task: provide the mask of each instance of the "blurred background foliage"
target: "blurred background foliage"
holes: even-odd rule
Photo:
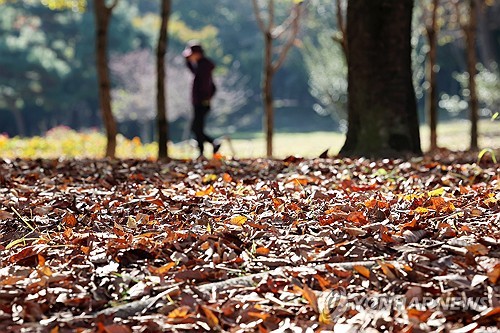
[[[84,7],[84,1],[74,1],[71,9],[51,10],[58,6],[57,0],[47,1],[13,1],[0,4],[0,131],[5,137],[41,135],[58,126],[65,126],[79,131],[98,130],[102,127],[98,110],[95,64],[94,21],[91,1]],[[188,139],[190,110],[189,97],[189,75],[179,55],[188,40],[197,39],[203,43],[208,54],[218,65],[216,77],[219,87],[209,127],[218,135],[239,132],[259,132],[262,127],[262,111],[260,95],[263,42],[252,12],[251,1],[241,0],[195,1],[173,0],[173,12],[171,17],[168,62],[168,100],[173,142]],[[341,48],[334,38],[338,32],[335,17],[335,1],[310,0],[300,35],[286,62],[277,74],[274,87],[276,111],[276,128],[278,132],[345,131],[347,90],[345,61]],[[113,84],[114,110],[124,140],[138,136],[144,142],[154,142],[154,51],[159,24],[159,0],[120,0],[113,16],[109,35],[110,55]],[[452,25],[442,22],[438,54],[439,116],[441,120],[467,118],[467,94],[463,38]],[[500,20],[500,1],[495,1],[485,8],[478,31],[479,69],[478,79],[482,116],[486,118],[499,111]],[[415,79],[421,122],[425,122],[424,103],[426,84],[424,75],[427,47],[419,25],[422,9],[416,6],[413,42]],[[278,0],[277,17],[284,17],[288,14]]]

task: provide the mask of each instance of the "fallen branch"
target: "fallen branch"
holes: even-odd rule
[[[205,284],[193,287],[196,293],[203,297],[209,298],[213,293],[217,293],[229,288],[240,287],[254,287],[259,281],[268,276],[277,276],[282,275],[288,271],[304,269],[308,269],[325,270],[327,266],[338,268],[351,269],[355,266],[371,267],[377,264],[375,260],[351,262],[332,263],[313,266],[284,266],[268,271],[252,274],[246,276],[233,278],[227,280]],[[161,299],[167,297],[172,297],[182,292],[178,285],[175,286],[157,295],[118,306],[105,309],[94,314],[94,317],[101,316],[110,316],[122,318],[126,318],[134,315],[138,313],[143,313],[152,307]]]

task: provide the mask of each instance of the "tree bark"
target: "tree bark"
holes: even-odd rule
[[[168,146],[167,148],[169,134],[168,132],[167,111],[166,96],[167,92],[166,87],[166,74],[165,57],[167,52],[168,42],[168,24],[171,7],[171,0],[161,0],[161,24],[157,48],[157,119],[158,141],[158,160],[168,160]]]
[[[99,99],[100,108],[106,132],[107,141],[105,157],[115,158],[116,149],[116,143],[117,127],[115,119],[112,113],[111,102],[111,90],[107,51],[108,39],[108,29],[112,11],[116,5],[118,0],[115,0],[111,6],[106,6],[105,0],[94,0],[94,6],[96,30],[96,61],[98,81]]]
[[[464,32],[466,39],[466,46],[467,68],[469,76],[468,81],[470,97],[469,98],[469,104],[471,128],[470,133],[470,150],[478,150],[478,130],[479,106],[475,79],[477,72],[476,66],[477,64],[476,41],[477,31],[477,20],[478,8],[476,0],[469,0],[469,17],[468,24],[465,25]]]
[[[410,42],[413,0],[349,0],[347,14],[348,82],[349,101],[348,106],[348,130],[345,144],[339,154],[345,156],[363,156],[375,158],[384,157],[396,157],[421,154],[419,127],[415,94],[413,89],[411,63],[411,46]]]
[[[429,88],[427,95],[426,108],[430,130],[430,151],[434,151],[438,148],[437,141],[437,124],[438,120],[437,107],[437,75],[436,71],[437,59],[437,35],[438,31],[437,20],[437,9],[439,5],[439,0],[432,0],[432,6],[430,23],[426,25],[426,31],[429,47],[428,59],[426,72],[427,80],[429,83]]]

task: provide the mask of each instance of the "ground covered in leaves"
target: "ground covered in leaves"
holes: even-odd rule
[[[79,160],[0,160],[0,332],[190,332],[211,331],[234,332],[358,332],[497,332],[499,326],[500,226],[500,166],[486,161],[480,164],[447,154],[444,158],[381,161],[338,159],[235,160],[177,161],[162,164],[135,160],[111,161]]]

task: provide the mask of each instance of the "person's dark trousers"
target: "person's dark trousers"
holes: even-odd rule
[[[196,141],[197,141],[200,153],[200,156],[203,155],[204,149],[204,142],[209,142],[213,145],[214,139],[205,134],[204,130],[206,117],[210,110],[210,106],[200,105],[194,105],[194,116],[191,128],[195,136]]]

